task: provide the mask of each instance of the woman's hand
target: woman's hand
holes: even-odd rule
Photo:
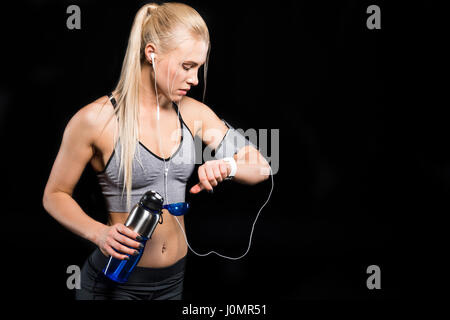
[[[137,241],[139,234],[133,231],[127,227],[123,224],[118,223],[111,226],[104,225],[106,226],[101,229],[97,237],[97,245],[104,255],[108,256],[109,255],[115,258],[122,260],[128,258],[127,254],[133,255],[139,252],[135,250],[128,247],[136,248],[138,251],[141,247],[141,243]],[[116,250],[120,252],[126,254],[121,254],[115,251]]]
[[[229,164],[222,160],[210,160],[212,161],[207,161],[199,167],[198,171],[198,175],[200,182],[194,186],[190,189],[190,193],[196,194],[205,189],[210,192],[212,192],[213,188],[225,179],[231,172],[231,168]]]

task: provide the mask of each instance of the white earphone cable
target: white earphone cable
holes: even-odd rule
[[[255,225],[259,217],[261,211],[265,206],[269,200],[271,196],[273,190],[274,184],[273,176],[271,167],[269,165],[271,180],[271,189],[267,199],[261,207],[258,212],[254,220],[250,234],[248,246],[245,252],[241,256],[235,257],[230,257],[219,253],[215,251],[210,251],[207,253],[202,254],[195,251],[190,245],[187,239],[186,233],[179,220],[177,216],[174,216],[184,236],[186,243],[188,247],[192,252],[198,256],[207,256],[213,253],[223,258],[233,260],[239,260],[247,255],[251,247],[252,239],[254,231]],[[168,173],[170,165],[171,159],[169,159],[169,163],[167,169],[166,166],[165,156],[162,151],[161,144],[161,137],[159,123],[159,103],[156,82],[156,69],[153,54],[151,55],[155,76],[155,93],[157,100],[157,125],[159,146],[160,150],[163,154],[164,167],[165,183],[165,195],[166,203],[169,204],[167,189]],[[180,112],[179,110],[181,106],[177,106],[177,130],[178,128],[179,116]],[[176,77],[176,74],[172,80],[172,84],[169,88],[170,93],[173,87],[173,83]],[[180,145],[182,142],[180,139]],[[177,71],[178,74],[178,68]]]

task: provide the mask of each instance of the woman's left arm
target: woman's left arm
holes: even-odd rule
[[[235,160],[237,169],[234,176],[234,181],[244,184],[253,185],[268,179],[270,172],[270,166],[266,160],[256,148],[250,144],[240,147],[232,156]],[[216,150],[226,137],[227,131],[232,129],[227,127],[221,119],[207,106],[202,103],[195,101],[194,105],[196,121],[200,121],[200,126],[196,126],[195,135],[199,136],[206,145],[213,150]],[[197,193],[205,189],[211,191],[231,173],[231,167],[230,162],[215,158],[218,160],[210,160],[201,165],[198,170],[199,183],[192,187],[190,193]]]
[[[270,172],[270,166],[265,159],[257,149],[252,146],[245,146],[240,149],[233,157],[235,159],[237,166],[237,170],[235,175],[233,179],[237,182],[244,184],[254,185],[259,183],[269,178]]]

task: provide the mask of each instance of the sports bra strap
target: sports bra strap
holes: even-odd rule
[[[108,96],[111,102],[115,109],[117,107],[117,103],[112,93],[112,91]]]

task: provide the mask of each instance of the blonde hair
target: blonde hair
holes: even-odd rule
[[[182,27],[193,37],[199,37],[207,43],[208,49],[204,71],[204,79],[203,102],[205,97],[207,67],[209,58],[210,46],[209,32],[206,24],[198,12],[186,4],[172,2],[162,4],[150,3],[141,7],[135,16],[128,42],[119,80],[114,92],[117,104],[115,112],[118,118],[118,139],[120,143],[121,150],[119,174],[123,171],[124,182],[122,192],[122,198],[126,186],[127,196],[127,212],[131,210],[131,196],[133,161],[136,151],[139,139],[139,88],[141,80],[141,65],[146,62],[144,49],[147,43],[154,43],[161,55],[176,48],[180,40],[177,37],[177,28]],[[116,146],[115,132],[113,145]]]

